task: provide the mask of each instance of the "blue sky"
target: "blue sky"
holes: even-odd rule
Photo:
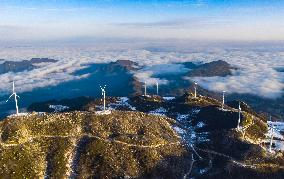
[[[284,40],[284,1],[278,0],[178,0],[142,0],[138,1],[132,0],[38,0],[5,0],[0,2],[0,40],[47,40],[84,37],[129,38],[188,39],[211,40]]]

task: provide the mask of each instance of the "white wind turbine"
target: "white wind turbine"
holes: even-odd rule
[[[223,96],[222,105],[222,109],[224,109],[225,101],[225,95],[226,91],[223,91]]]
[[[197,98],[197,82],[194,82],[194,97]]]
[[[16,109],[16,113],[17,117],[19,114],[18,103],[17,98],[20,98],[15,91],[15,84],[13,80],[13,91],[11,92],[13,92],[8,99],[8,100],[5,101],[8,102],[10,98],[14,96],[15,103]]]
[[[145,80],[144,87],[144,96],[147,96],[147,82]]]
[[[100,115],[106,115],[111,113],[111,111],[110,110],[106,110],[106,99],[105,101],[106,95],[106,89],[105,91],[106,85],[102,86],[104,87],[100,86],[102,92],[103,100],[103,111],[97,111],[96,113]]]
[[[159,84],[160,83],[156,82],[156,92],[158,96],[159,94]]]
[[[106,105],[105,98],[106,90],[105,92],[106,85],[103,86],[105,87],[100,86],[102,92],[103,100],[103,109],[105,112]]]
[[[239,100],[239,104],[238,113],[239,111],[238,115],[239,113],[238,119],[238,123],[237,130],[240,130],[240,126],[241,114],[241,107],[240,102]]]

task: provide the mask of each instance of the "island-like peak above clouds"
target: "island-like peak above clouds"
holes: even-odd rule
[[[228,63],[224,61],[220,60],[216,61],[214,61],[197,66],[198,67],[194,69],[190,71],[189,70],[188,76],[193,77],[206,77],[219,76],[224,77],[230,75],[232,75],[232,70],[237,68],[232,67],[229,63]]]
[[[1,64],[0,65],[0,74],[2,74],[10,72],[21,72],[27,70],[31,70],[37,67],[36,66],[36,65],[42,63],[53,63],[57,62],[57,60],[46,58],[32,58],[31,60],[15,61],[8,61],[2,60],[5,61]]]

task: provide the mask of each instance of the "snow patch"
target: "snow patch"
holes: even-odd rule
[[[218,109],[219,111],[223,111],[230,112],[231,110],[223,108],[223,109],[219,107]]]
[[[179,112],[176,119],[181,122],[181,121],[186,120],[191,116],[188,114],[179,114]]]
[[[197,114],[200,112],[200,109],[196,109],[191,112],[196,115]]]
[[[41,116],[45,115],[47,113],[43,112],[36,112],[36,115]]]
[[[284,132],[284,122],[278,122],[268,121],[267,123],[269,127],[269,129],[266,135],[269,140],[272,134],[273,136],[273,143],[275,146],[274,150],[278,151],[281,150],[279,151],[284,151],[284,136],[280,133],[283,132]],[[273,128],[274,130],[271,129]]]
[[[284,151],[284,141],[274,140],[276,150]]]
[[[20,113],[16,114],[13,114],[6,117],[15,117],[24,116],[28,116],[30,114],[28,113]]]
[[[185,134],[186,131],[176,126],[174,126],[173,129],[179,134]]]
[[[129,104],[129,98],[127,97],[120,97],[118,101],[116,102],[118,103],[114,103],[110,104],[111,108],[115,109],[117,107],[122,106],[127,107],[133,111],[137,110],[136,109],[136,108]]]
[[[166,116],[166,114],[167,110],[165,108],[161,107],[153,111],[150,111],[149,114],[160,116]]]
[[[267,123],[269,127],[269,129],[267,135],[267,136],[271,136],[271,135],[273,131],[273,137],[281,140],[284,140],[284,136],[281,133],[281,131],[284,132],[284,122],[276,122],[268,121]],[[272,131],[272,126],[275,129],[273,130]]]
[[[127,97],[121,97],[120,100],[119,104],[121,104],[121,105],[129,107],[131,110],[135,111],[136,109],[136,108],[130,105],[128,101],[129,101],[129,98]]]
[[[200,128],[205,126],[206,125],[202,122],[198,122],[197,127]]]
[[[111,114],[111,110],[105,110],[103,111],[97,111],[96,114],[99,115],[107,115]]]
[[[69,107],[68,106],[58,105],[49,105],[49,108],[54,110],[54,112],[59,112],[69,109]]]
[[[174,97],[163,97],[164,100],[169,101],[174,100],[176,98]]]
[[[198,173],[203,174],[207,172],[207,170],[206,169],[202,169],[198,171],[200,172]]]

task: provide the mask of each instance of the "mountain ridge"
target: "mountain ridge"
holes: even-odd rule
[[[2,148],[18,146],[18,142],[25,145],[32,141],[40,141],[41,145],[48,145],[50,148],[44,148],[46,152],[44,157],[50,165],[46,166],[46,170],[40,170],[48,177],[57,176],[68,171],[73,178],[88,177],[92,176],[100,178],[109,177],[152,178],[163,177],[179,178],[186,177],[208,178],[249,177],[247,176],[265,178],[269,176],[278,177],[284,174],[283,166],[284,162],[283,152],[277,150],[273,147],[274,153],[269,153],[267,135],[269,127],[265,119],[260,116],[256,116],[254,111],[247,106],[248,111],[242,111],[240,124],[241,130],[237,131],[238,109],[225,105],[223,110],[219,101],[211,98],[199,95],[195,99],[192,93],[187,93],[179,98],[165,98],[158,96],[135,96],[128,98],[111,97],[107,99],[108,108],[112,109],[111,115],[97,115],[96,111],[102,110],[102,100],[96,99],[74,111],[40,114],[42,113],[34,113],[29,116],[19,117],[11,117],[1,122],[1,139],[7,146],[2,144]],[[73,160],[76,164],[63,172],[58,172],[63,169],[56,164],[56,156],[70,151],[70,147],[75,145],[79,146],[73,154]],[[161,153],[158,158],[148,154],[142,158],[139,158],[145,151],[157,153],[155,147],[171,152],[170,157]],[[131,148],[140,148],[135,155],[139,160],[137,164],[127,149],[118,149],[116,145],[126,145]],[[69,149],[61,149],[55,146],[59,142]],[[68,140],[74,137],[79,134],[81,140]],[[34,132],[40,132],[41,139],[34,134],[30,136]],[[44,138],[50,140],[50,144],[44,143]],[[11,155],[5,149],[2,155]],[[107,149],[110,148],[116,151],[115,155]],[[109,151],[102,154],[97,156],[99,151]],[[122,157],[129,156],[126,163]],[[66,162],[68,158],[63,157],[62,163]],[[104,160],[110,156],[113,160]],[[46,127],[39,127],[45,123]],[[176,144],[180,147],[175,148]],[[126,150],[127,154],[122,151]]]

